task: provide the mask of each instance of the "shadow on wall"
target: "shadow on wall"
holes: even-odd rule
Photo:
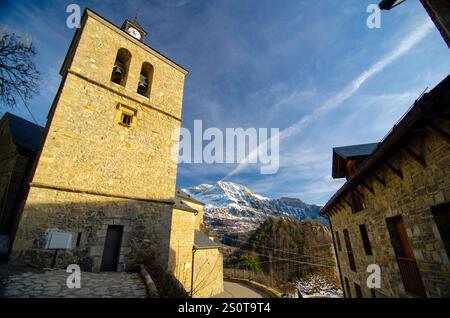
[[[105,201],[99,201],[98,196],[45,189],[31,188],[27,202],[23,211],[13,244],[10,256],[10,263],[21,264],[42,268],[51,266],[54,261],[54,268],[66,268],[68,264],[78,264],[83,271],[137,271],[139,264],[153,263],[162,268],[167,268],[169,249],[170,228],[172,215],[172,207],[170,203],[129,200],[116,198],[104,197]],[[51,231],[69,232],[72,236],[69,249],[58,251],[46,248]],[[45,198],[51,198],[56,203],[38,203]]]

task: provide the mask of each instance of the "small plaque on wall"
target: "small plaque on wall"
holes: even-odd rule
[[[50,230],[47,235],[46,249],[71,249],[72,245],[73,234],[69,232],[65,232]]]

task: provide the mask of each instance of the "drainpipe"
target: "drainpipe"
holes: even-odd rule
[[[193,246],[192,253],[192,258],[191,275],[191,288],[190,295],[191,293],[191,298],[193,298],[193,294],[194,280],[194,264],[196,248],[194,247]]]
[[[346,296],[346,292],[343,281],[342,276],[342,274],[340,266],[338,251],[336,247],[335,238],[335,234],[333,230],[331,219],[326,215],[322,215],[322,217],[326,219],[329,222],[333,240],[333,246],[335,253],[339,274],[339,276],[343,293],[344,293],[344,297]]]

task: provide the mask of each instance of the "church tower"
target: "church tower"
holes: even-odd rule
[[[186,70],[144,43],[146,32],[135,20],[126,20],[120,28],[87,9],[72,42],[60,72],[63,79],[50,111],[43,145],[36,164],[28,195],[23,208],[11,255],[12,262],[45,267],[51,266],[62,267],[72,263],[80,264],[82,270],[93,271],[129,270],[144,260],[153,259],[167,265],[169,254],[170,230],[176,183],[177,163],[172,157],[172,151],[177,148],[178,140],[171,137],[181,125],[182,97]]]

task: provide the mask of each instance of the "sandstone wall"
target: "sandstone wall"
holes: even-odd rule
[[[181,126],[181,112],[184,78],[184,74],[120,34],[115,30],[92,18],[88,18],[84,27],[58,99],[50,120],[50,125],[33,182],[86,190],[94,190],[103,193],[142,198],[165,199],[174,199],[177,162],[172,159],[172,150],[177,148],[178,141],[172,139],[172,133]],[[132,55],[125,87],[110,81],[116,55],[119,48],[126,48]],[[150,62],[154,68],[150,99],[136,93],[142,63]],[[119,103],[137,110],[135,127],[129,128],[119,125],[115,119]]]
[[[194,242],[195,216],[193,212],[174,209],[173,214],[170,237],[169,269],[188,293],[191,291],[192,269],[192,254]]]
[[[223,292],[223,257],[218,249],[201,249],[194,252],[194,279],[193,298],[199,298],[211,297]]]
[[[12,258],[14,262],[48,267],[54,252],[43,249],[47,230],[54,228],[75,233],[81,232],[82,243],[70,251],[60,253],[58,266],[73,262],[78,263],[86,270],[99,270],[108,225],[124,225],[124,233],[119,264],[119,270],[132,268],[147,258],[158,258],[165,269],[168,264],[172,210],[177,170],[177,161],[172,159],[172,151],[178,148],[178,140],[173,140],[172,135],[181,125],[181,109],[185,71],[143,44],[137,42],[128,35],[92,13],[88,13],[87,18],[76,36],[62,70],[63,82],[50,112],[44,144],[40,153],[14,246]],[[116,56],[119,48],[124,48],[132,54],[125,87],[110,81]],[[154,67],[150,98],[142,96],[136,92],[143,62],[150,62]],[[125,127],[117,122],[119,104],[136,110],[132,127]]]

